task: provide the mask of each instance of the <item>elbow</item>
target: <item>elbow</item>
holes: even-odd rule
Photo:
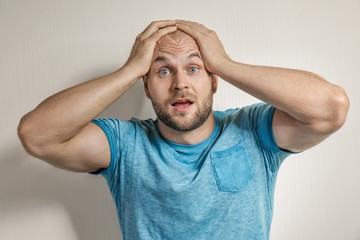
[[[38,146],[40,145],[36,139],[36,135],[34,133],[34,128],[31,124],[27,117],[27,115],[23,116],[20,121],[17,129],[17,133],[20,140],[26,152],[33,156],[37,158],[41,158],[42,154],[41,148]]]
[[[331,133],[335,132],[343,126],[346,120],[350,104],[350,101],[344,89],[338,86],[335,86],[335,91],[332,98],[332,102],[330,106],[331,108],[328,120],[328,127],[329,127],[328,131]]]
[[[18,136],[25,150],[31,155],[33,155],[34,150],[33,145],[31,139],[30,128],[27,120],[26,119],[26,115],[21,118],[21,119],[18,126],[17,131]]]

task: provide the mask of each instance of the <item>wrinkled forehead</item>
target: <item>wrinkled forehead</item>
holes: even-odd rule
[[[179,30],[178,30],[174,32],[166,35],[161,38],[157,43],[154,53],[154,60],[159,54],[163,53],[172,54],[176,54],[187,53],[191,51],[195,51],[200,52],[197,44],[195,40],[187,34]]]

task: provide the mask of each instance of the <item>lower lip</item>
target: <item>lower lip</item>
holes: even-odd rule
[[[188,104],[184,105],[179,105],[173,106],[172,104],[173,109],[178,112],[184,112],[188,110],[192,107],[193,104]]]

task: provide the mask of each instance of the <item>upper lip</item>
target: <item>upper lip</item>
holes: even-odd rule
[[[177,103],[188,102],[193,103],[193,101],[191,99],[187,98],[181,98],[177,99],[173,102],[170,104],[173,105]]]

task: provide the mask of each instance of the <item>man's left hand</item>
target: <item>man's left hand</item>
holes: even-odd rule
[[[221,70],[221,66],[222,66],[231,60],[227,55],[222,44],[215,31],[210,30],[203,25],[195,22],[186,21],[182,20],[176,20],[176,24],[178,29],[183,31],[195,39],[199,47],[205,66],[208,71],[217,75],[220,75]]]

